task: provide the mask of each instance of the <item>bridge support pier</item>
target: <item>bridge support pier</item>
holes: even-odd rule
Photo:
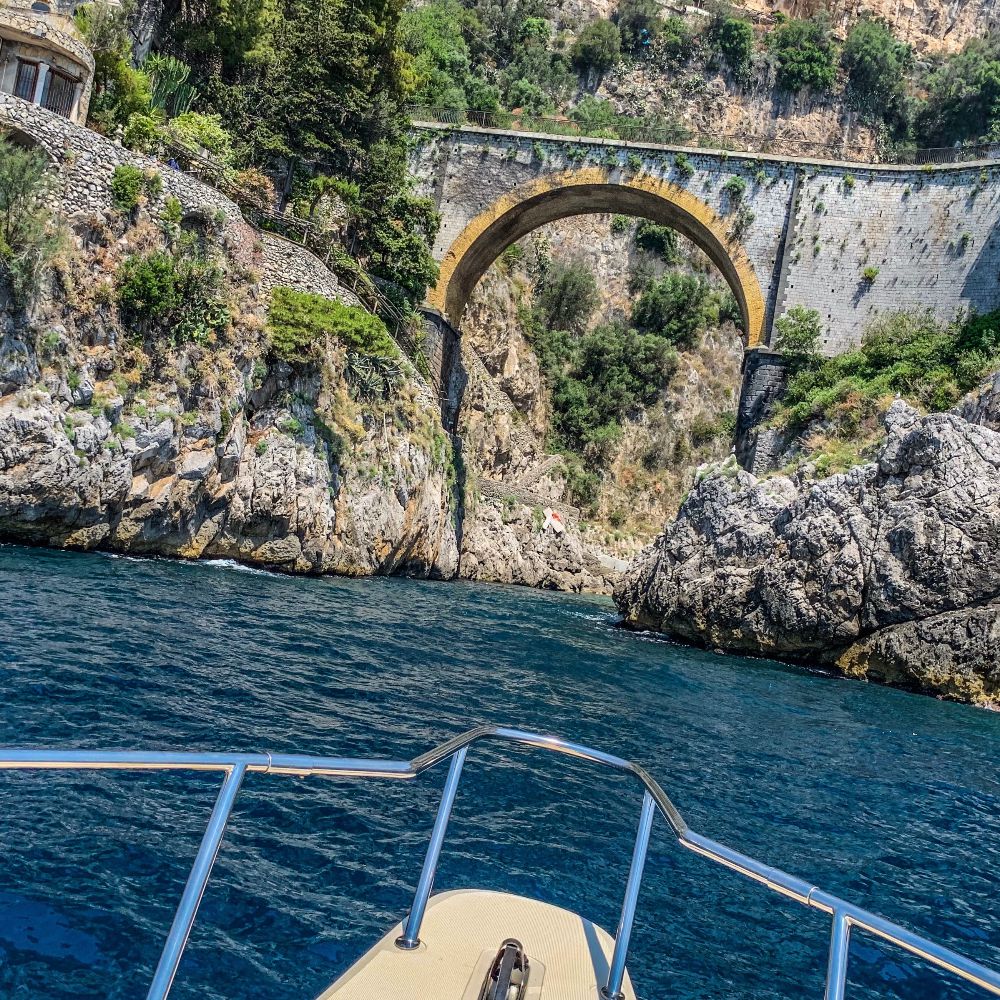
[[[768,419],[776,403],[784,393],[790,372],[787,362],[781,354],[765,348],[747,350],[744,357],[742,386],[738,408],[735,451],[739,464],[750,473],[761,474],[774,468],[782,442],[781,432],[760,426]]]
[[[465,373],[461,363],[461,349],[460,332],[454,328],[448,320],[435,309],[422,307],[420,311],[423,317],[424,333],[422,348],[428,363],[431,384],[440,399],[443,425],[449,433],[454,434],[466,380]]]

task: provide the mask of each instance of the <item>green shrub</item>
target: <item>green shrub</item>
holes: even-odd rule
[[[131,150],[144,153],[151,153],[158,144],[161,138],[161,122],[157,117],[141,112],[134,112],[129,118],[123,133],[122,140],[124,146]]]
[[[735,210],[740,204],[745,194],[747,187],[747,182],[742,176],[734,175],[729,178],[722,187],[722,191],[728,196],[729,201],[730,211]]]
[[[634,55],[640,53],[657,38],[663,25],[659,4],[654,0],[622,0],[613,19],[620,32],[621,50]]]
[[[827,360],[811,354],[791,379],[776,413],[777,422],[794,427],[818,418],[831,422],[844,434],[853,434],[860,420],[881,409],[898,394],[927,409],[940,410],[953,406],[962,394],[974,388],[986,374],[1000,366],[1000,311],[973,317],[944,327],[928,311],[883,315],[870,326],[859,349]]]
[[[817,92],[831,90],[836,79],[836,49],[831,35],[828,16],[818,15],[808,20],[790,20],[778,27],[771,37],[771,43],[777,59],[777,83],[782,88],[794,93],[808,86]]]
[[[334,338],[349,350],[358,354],[393,359],[398,358],[398,350],[382,321],[360,307],[348,305],[313,293],[301,292],[285,287],[277,287],[273,291],[268,314],[268,325],[273,353],[288,362],[307,362],[316,359],[316,352],[326,337]]]
[[[719,13],[713,19],[710,29],[710,40],[713,48],[728,66],[736,80],[745,82],[750,78],[754,48],[754,37],[752,25],[747,20]]]
[[[621,234],[627,232],[631,225],[632,220],[629,216],[623,215],[614,215],[611,220],[610,229],[612,233]]]
[[[167,320],[180,306],[180,295],[177,285],[174,260],[171,254],[161,251],[144,256],[130,256],[123,261],[117,274],[118,298],[119,306],[127,314],[147,321],[158,322]]]
[[[695,169],[688,157],[684,152],[679,152],[674,155],[674,166],[676,171],[683,180],[688,180],[693,176]]]
[[[172,225],[178,225],[181,223],[183,216],[182,206],[179,200],[173,196],[168,196],[165,200],[163,209],[160,217],[163,222]]]
[[[119,267],[116,276],[118,304],[126,323],[135,326],[141,334],[159,334],[173,344],[191,342],[205,344],[224,332],[232,320],[224,292],[224,276],[217,263],[203,253],[193,236],[181,241],[175,253],[161,251],[126,257]]]
[[[560,261],[553,263],[536,295],[537,309],[545,324],[551,329],[578,331],[582,329],[598,304],[600,297],[595,276],[589,267],[581,260],[571,260],[566,262]]]
[[[591,136],[604,137],[615,137],[615,128],[618,123],[618,116],[610,101],[587,94],[569,113],[570,118],[578,125],[582,134]]]
[[[637,226],[634,240],[637,247],[642,250],[657,254],[668,264],[678,264],[681,258],[676,231],[666,226],[658,225],[648,220],[641,220]]]
[[[619,62],[621,57],[621,34],[618,27],[609,20],[595,20],[586,24],[571,48],[572,60],[579,70],[587,75],[596,74],[599,79]]]
[[[655,33],[656,41],[655,51],[659,56],[661,65],[668,70],[675,69],[688,62],[696,49],[695,36],[686,19],[675,14],[670,14],[658,25]]]
[[[848,77],[847,95],[851,104],[862,112],[866,119],[873,122],[883,120],[894,125],[902,125],[905,114],[905,79],[913,60],[912,48],[894,37],[888,24],[880,19],[864,15],[852,28],[845,43],[841,60]]]
[[[137,206],[144,187],[145,180],[143,171],[137,167],[127,164],[115,166],[112,177],[110,187],[113,207],[123,213],[128,213],[134,210]]]
[[[864,268],[862,272],[862,277],[865,283],[870,285],[875,281],[881,271],[877,266],[869,265]]]
[[[221,116],[217,114],[204,114],[188,111],[170,120],[166,125],[165,132],[170,139],[191,152],[197,153],[203,150],[211,154],[222,163],[228,163],[232,157],[232,135],[223,127]]]
[[[980,140],[995,141],[1000,135],[1000,34],[995,32],[969,40],[961,52],[945,57],[920,81],[926,92],[926,99],[918,105],[914,126],[917,141],[924,146],[949,146],[961,142]]]
[[[818,311],[798,305],[793,307],[776,321],[774,349],[784,355],[794,368],[801,368],[813,362],[817,357],[822,328]]]
[[[654,283],[640,296],[633,309],[632,321],[640,331],[656,334],[671,344],[682,346],[690,345],[696,336],[705,326],[711,304],[710,287],[707,281],[699,276],[676,273],[668,273]]]

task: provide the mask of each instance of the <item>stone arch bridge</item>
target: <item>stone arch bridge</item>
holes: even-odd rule
[[[427,297],[431,312],[459,330],[464,307],[482,274],[507,246],[546,223],[573,215],[608,212],[644,217],[678,230],[706,252],[728,282],[741,308],[747,353],[740,407],[738,452],[745,464],[756,465],[747,433],[758,423],[783,383],[781,360],[769,350],[774,320],[797,304],[818,310],[824,323],[822,350],[830,356],[854,348],[877,313],[926,307],[946,321],[962,310],[988,311],[1000,305],[1000,162],[990,161],[928,167],[859,164],[571,138],[465,127],[456,129],[417,124],[410,168],[421,192],[433,198],[443,220],[433,253],[441,266],[440,281]]]

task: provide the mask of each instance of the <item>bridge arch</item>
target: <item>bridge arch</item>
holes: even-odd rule
[[[547,223],[575,215],[601,213],[615,213],[641,217],[676,230],[700,247],[719,269],[732,290],[740,308],[748,349],[762,345],[764,333],[765,302],[757,275],[741,243],[731,235],[731,225],[708,204],[672,181],[646,175],[612,180],[615,170],[599,167],[585,167],[548,174],[516,188],[499,198],[494,204],[471,220],[447,249],[442,260],[438,283],[428,294],[428,305],[442,313],[455,327],[459,327],[466,304],[480,278],[506,247]]]

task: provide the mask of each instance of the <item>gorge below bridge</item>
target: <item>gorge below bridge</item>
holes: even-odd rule
[[[881,313],[925,308],[947,322],[963,311],[988,312],[1000,304],[1000,161],[985,161],[920,167],[817,160],[548,135],[464,126],[458,128],[416,123],[410,165],[419,192],[432,198],[442,218],[433,253],[441,268],[439,282],[427,295],[428,318],[437,328],[435,367],[447,368],[457,354],[446,342],[459,336],[464,309],[479,279],[505,248],[546,223],[581,214],[610,213],[646,218],[674,229],[701,248],[724,276],[740,307],[746,352],[737,427],[737,456],[747,468],[766,465],[755,430],[784,386],[785,372],[780,356],[771,350],[774,321],[797,304],[818,311],[823,325],[820,350],[831,357],[857,347],[871,321]]]

